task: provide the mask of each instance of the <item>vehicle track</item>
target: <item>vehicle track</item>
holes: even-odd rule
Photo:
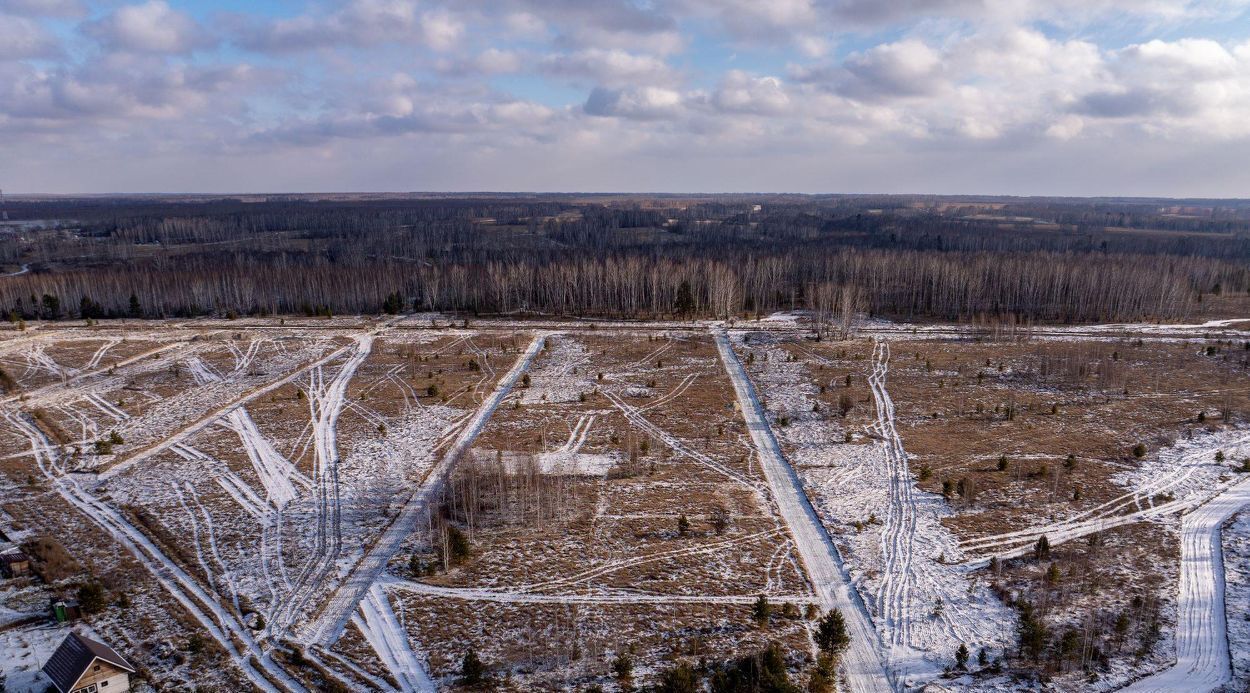
[[[360,604],[359,614],[353,616],[352,620],[383,663],[399,684],[399,690],[405,692],[434,692],[437,687],[411,648],[407,632],[399,623],[390,605],[388,596],[380,583],[375,582],[369,589]]]
[[[641,414],[638,409],[627,403],[614,393],[604,389],[603,394],[612,404],[618,408],[629,422],[662,442],[675,452],[717,472],[757,492],[767,495],[767,490],[764,485],[726,466],[709,456],[688,447],[678,438],[653,423]]]
[[[409,592],[458,600],[521,604],[731,604],[747,605],[755,603],[759,595],[690,595],[656,594],[617,590],[578,594],[520,593],[507,590],[439,586],[387,576],[381,579],[388,587]],[[776,602],[807,603],[813,598],[811,594],[787,594],[769,593],[769,599]]]
[[[853,587],[836,548],[806,494],[797,473],[785,458],[768,424],[756,392],[723,329],[713,329],[713,335],[725,369],[731,380],[746,424],[779,511],[789,529],[808,578],[822,608],[836,608],[842,613],[851,636],[851,644],[842,657],[842,668],[850,689],[858,693],[891,690],[895,687],[882,656],[882,645],[863,601]]]
[[[466,422],[452,425],[460,427],[460,433],[446,449],[439,461],[427,474],[424,481],[413,493],[400,511],[326,602],[318,613],[301,623],[297,635],[302,642],[327,646],[339,638],[346,623],[405,539],[412,533],[434,497],[441,488],[447,474],[462,454],[467,451],[484,427],[495,410],[506,397],[543,347],[547,334],[537,335],[474,413]]]
[[[357,337],[356,349],[340,368],[328,385],[324,384],[322,369],[318,367],[310,371],[310,383],[308,399],[311,417],[314,422],[314,471],[312,476],[318,501],[318,515],[314,553],[296,580],[288,599],[278,611],[271,632],[280,635],[285,634],[315,594],[319,593],[341,554],[342,538],[337,431],[338,419],[346,405],[346,391],[352,377],[371,352],[373,335]]]
[[[1225,593],[1225,575],[1220,527],[1233,515],[1250,504],[1250,479],[1244,479],[1184,516],[1181,523],[1181,567],[1177,608],[1176,661],[1171,667],[1133,683],[1123,690],[1133,693],[1203,690],[1215,690],[1232,680],[1232,674],[1228,639]]]
[[[217,599],[167,556],[145,535],[133,526],[116,510],[94,496],[72,475],[63,476],[55,472],[63,466],[58,463],[56,449],[38,429],[21,415],[4,410],[3,417],[29,440],[37,466],[59,495],[123,546],[210,634],[257,689],[271,693],[300,692],[305,690],[301,684],[285,672],[257,643],[247,628],[218,603]],[[236,647],[236,642],[244,646],[242,651]],[[279,681],[281,688],[277,687],[272,681]],[[257,671],[256,665],[265,672]]]
[[[911,476],[906,455],[894,422],[894,406],[886,388],[890,354],[888,341],[876,339],[873,350],[874,368],[868,380],[875,401],[876,417],[872,427],[882,442],[889,485],[889,501],[881,537],[881,547],[884,566],[881,576],[877,600],[878,616],[890,643],[895,646],[915,647],[910,632],[912,618],[917,606],[914,602],[918,579],[914,560],[917,525],[917,504],[913,493],[914,481]]]

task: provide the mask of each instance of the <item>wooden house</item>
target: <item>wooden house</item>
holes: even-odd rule
[[[76,633],[71,632],[65,639],[44,666],[43,671],[60,693],[121,693],[129,690],[129,675],[136,671],[128,662],[109,646]]]

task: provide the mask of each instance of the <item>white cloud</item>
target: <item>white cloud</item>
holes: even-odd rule
[[[86,24],[84,30],[111,49],[130,52],[162,54],[178,54],[209,46],[215,42],[200,25],[187,15],[171,8],[164,0],[150,0],[143,4],[122,6],[102,19]]]
[[[519,72],[523,66],[523,58],[520,53],[514,51],[489,48],[469,58],[449,59],[442,59],[435,64],[441,74],[453,76],[484,75],[495,75]]]
[[[546,74],[575,81],[587,81],[609,86],[615,86],[642,83],[648,84],[671,83],[677,79],[675,73],[663,59],[654,56],[636,54],[617,49],[587,49],[581,51],[548,55],[540,61],[539,68]]]
[[[465,28],[463,22],[448,12],[441,11],[426,12],[421,16],[420,27],[426,44],[435,50],[446,51],[456,46],[463,36]]]
[[[328,15],[308,14],[262,22],[243,17],[235,22],[234,33],[236,42],[249,49],[266,52],[288,52],[325,49],[340,45],[375,48],[388,43],[422,44],[436,51],[448,51],[458,46],[464,36],[465,24],[459,16],[445,9],[423,11],[415,0],[350,0],[346,4]]]
[[[0,61],[28,58],[41,58],[54,57],[61,51],[55,39],[39,25],[33,21],[25,18],[0,14]]]
[[[863,52],[852,55],[844,64],[848,76],[841,86],[842,90],[852,95],[868,98],[879,96],[912,96],[937,92],[944,79],[942,58],[935,50],[919,40],[908,39],[899,42],[882,44]]]
[[[721,111],[765,115],[782,115],[791,107],[791,100],[782,81],[776,77],[755,77],[741,71],[734,70],[729,72],[711,95],[710,103]]]
[[[584,110],[588,115],[623,118],[637,120],[654,120],[674,117],[680,112],[683,104],[683,95],[675,90],[657,87],[612,90],[598,87],[592,91],[584,105]]]
[[[871,154],[916,174],[945,170],[932,162],[991,151],[1064,169],[1063,162],[1090,163],[1087,152],[1115,142],[1123,175],[1137,177],[1144,152],[1250,152],[1250,40],[1237,46],[1201,36],[1162,39],[1154,23],[1172,21],[1166,36],[1184,35],[1187,21],[1245,11],[1250,0],[897,0],[784,0],[774,3],[720,0],[312,0],[303,13],[271,16],[245,12],[212,21],[212,35],[169,0],[129,0],[81,26],[104,50],[61,51],[55,38],[75,0],[0,0],[0,132],[10,143],[55,138],[64,157],[86,157],[107,142],[125,142],[131,151],[160,151],[196,167],[206,151],[290,161],[292,150],[356,159],[365,151],[445,152],[463,162],[494,162],[500,169],[476,169],[481,176],[530,168],[524,162],[557,161],[567,189],[623,180],[629,168],[596,175],[592,162],[606,157],[625,166],[664,159],[710,181],[695,188],[728,188],[734,180],[765,180],[784,188],[808,183],[790,171],[820,172],[817,155],[875,168]],[[245,64],[232,52],[195,52],[214,45],[214,38],[270,54],[283,79]],[[1028,170],[1028,184],[1058,181],[1059,172]],[[780,73],[773,67],[779,54],[797,62]],[[296,174],[274,168],[276,179]]]

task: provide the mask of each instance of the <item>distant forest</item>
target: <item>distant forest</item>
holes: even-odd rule
[[[1051,322],[1180,320],[1204,314],[1204,300],[1245,294],[1250,287],[1250,205],[1233,201],[1107,200],[874,196],[615,196],[503,195],[454,198],[379,196],[375,199],[286,196],[237,199],[136,197],[8,201],[9,224],[0,226],[0,307],[12,320],[266,314],[329,314],[423,311],[631,318],[721,317],[806,308],[827,316],[861,312],[890,318]]]

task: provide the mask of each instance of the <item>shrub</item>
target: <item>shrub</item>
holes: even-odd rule
[[[98,583],[94,582],[90,582],[81,586],[78,590],[76,595],[81,609],[85,612],[91,614],[98,613],[104,609],[106,605],[106,597],[104,588]]]
[[[682,662],[662,671],[657,684],[653,689],[655,693],[697,693],[700,689],[698,672],[688,663]]]
[[[452,562],[459,562],[469,557],[471,553],[471,545],[467,536],[458,528],[454,526],[449,526],[447,535],[448,549]]]
[[[771,644],[760,653],[737,659],[713,675],[710,686],[712,693],[734,693],[752,691],[763,693],[798,693],[799,689],[789,678],[783,653],[777,644]]]
[[[1034,550],[1035,558],[1039,561],[1048,560],[1050,556],[1050,545],[1046,535],[1042,535],[1035,544]]]
[[[633,661],[631,656],[626,652],[620,652],[612,662],[612,669],[614,676],[623,689],[631,685],[633,677]]]
[[[60,542],[55,537],[44,535],[35,538],[23,544],[22,549],[32,560],[32,567],[34,571],[44,582],[53,583],[80,573],[82,569],[80,565]]]
[[[955,654],[956,667],[961,670],[966,670],[969,657],[969,651],[965,643],[961,643]]]

